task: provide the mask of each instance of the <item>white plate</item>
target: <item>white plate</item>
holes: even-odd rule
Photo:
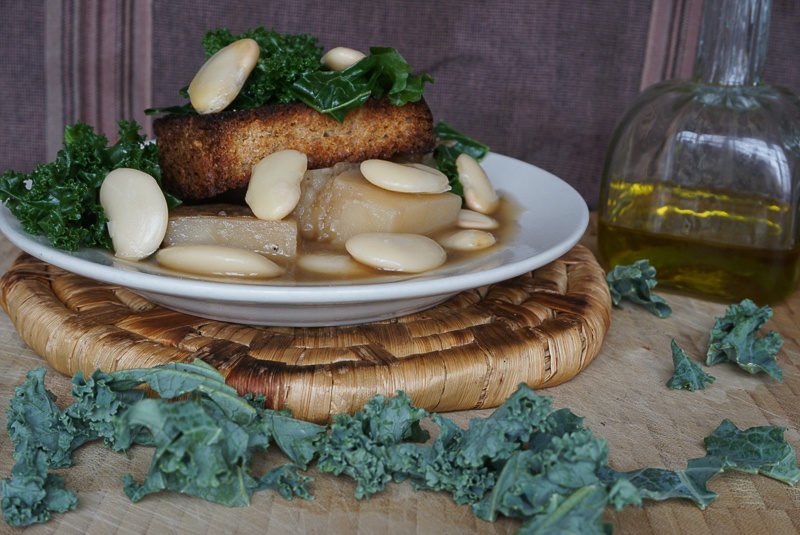
[[[396,277],[378,278],[351,284],[247,284],[190,279],[174,275],[149,264],[120,261],[109,252],[97,249],[83,249],[73,253],[52,248],[45,237],[28,235],[5,207],[0,210],[0,229],[17,247],[46,262],[83,276],[135,290],[157,304],[188,314],[235,323],[281,326],[317,326],[354,324],[391,318],[419,311],[440,303],[459,292],[509,279],[551,262],[570,250],[581,237],[588,225],[589,213],[584,200],[572,187],[552,174],[519,160],[493,153],[484,158],[483,165],[499,193],[519,204],[518,229],[506,243],[501,243],[491,251],[467,262],[455,263],[427,273],[400,279]]]

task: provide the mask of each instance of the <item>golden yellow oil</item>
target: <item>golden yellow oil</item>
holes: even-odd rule
[[[758,303],[773,303],[790,295],[795,289],[800,271],[800,255],[794,234],[793,211],[790,206],[759,198],[636,183],[623,185],[617,182],[615,201],[607,204],[598,220],[598,247],[602,263],[608,268],[646,258],[657,270],[657,280],[662,284],[731,301],[749,298]]]

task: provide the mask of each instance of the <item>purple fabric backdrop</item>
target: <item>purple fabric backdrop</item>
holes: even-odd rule
[[[428,72],[436,78],[426,94],[435,116],[489,144],[493,150],[542,166],[574,185],[595,208],[603,159],[615,122],[642,87],[662,79],[689,75],[694,59],[702,0],[605,0],[601,2],[545,1],[366,1],[332,2],[240,0],[232,3],[188,0],[150,1],[55,0],[44,3],[6,0],[0,6],[3,30],[0,34],[0,109],[5,127],[0,132],[0,169],[28,170],[53,157],[60,146],[64,125],[85,120],[113,139],[118,119],[136,119],[150,132],[143,108],[180,102],[177,90],[188,82],[204,59],[200,41],[205,30],[224,26],[236,32],[259,25],[285,32],[316,34],[325,48],[342,45],[365,50],[370,46],[392,46],[398,49],[418,72]],[[791,0],[774,0],[766,80],[800,91],[800,4]]]

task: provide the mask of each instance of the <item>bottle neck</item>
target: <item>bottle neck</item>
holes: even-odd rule
[[[725,86],[751,86],[761,83],[766,54],[771,8],[771,0],[704,0],[702,24],[695,74],[695,78],[707,84]]]

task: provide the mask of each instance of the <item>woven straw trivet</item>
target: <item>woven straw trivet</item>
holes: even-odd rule
[[[434,308],[398,319],[343,327],[283,328],[246,326],[205,319],[165,309],[127,289],[87,279],[52,266],[23,253],[0,281],[1,302],[23,340],[52,366],[63,374],[153,366],[173,361],[187,362],[199,358],[217,368],[240,393],[265,394],[268,408],[289,407],[296,417],[319,422],[328,421],[333,414],[359,410],[373,395],[405,391],[416,405],[435,412],[496,407],[523,382],[535,388],[551,386],[567,381],[587,366],[598,352],[609,326],[611,302],[603,271],[589,250],[579,245],[559,259],[530,273],[503,282],[461,293]]]

